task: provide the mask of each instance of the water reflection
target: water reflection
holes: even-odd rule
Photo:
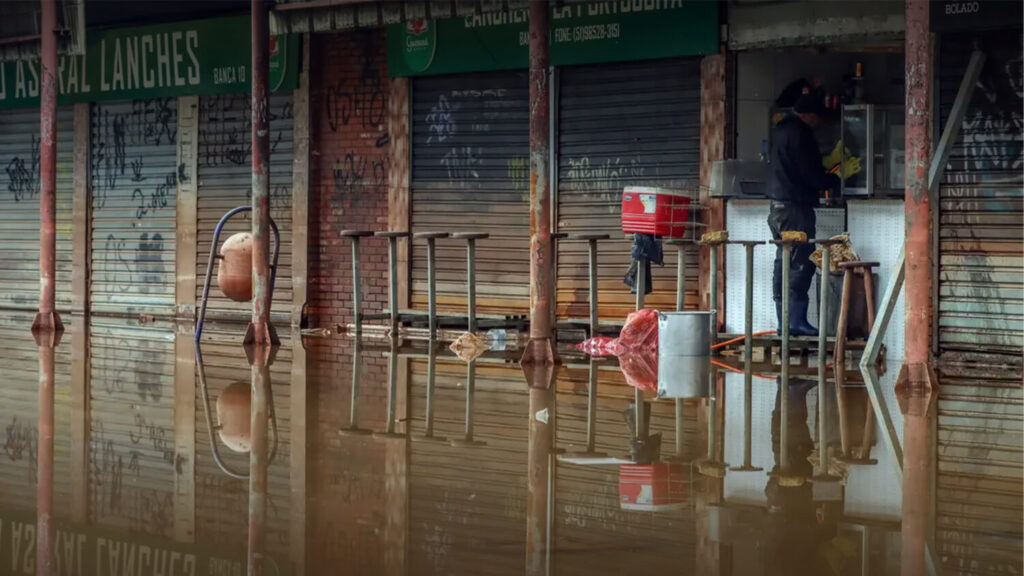
[[[974,369],[960,368],[945,380],[944,396],[900,404],[894,389],[896,369],[879,376],[879,391],[909,473],[903,473],[863,381],[848,373],[841,388],[831,381],[823,388],[797,365],[785,394],[768,366],[759,365],[748,397],[742,373],[718,376],[708,398],[678,401],[645,396],[643,437],[660,451],[637,450],[634,391],[614,361],[568,356],[559,368],[524,372],[509,353],[491,352],[466,363],[440,344],[390,340],[287,340],[272,361],[250,363],[239,346],[210,327],[200,350],[168,328],[96,325],[84,348],[75,336],[56,347],[41,346],[0,322],[0,334],[13,335],[0,355],[7,372],[4,453],[0,458],[0,566],[18,566],[12,573],[65,574],[155,574],[264,573],[301,574],[603,574],[680,572],[702,574],[893,574],[938,560],[950,573],[973,573],[985,566],[1019,569],[1020,530],[1019,441],[1008,438],[1021,420],[998,402],[1019,402],[1019,385],[986,386]],[[82,453],[84,473],[74,473],[71,455]],[[189,404],[181,393],[190,375],[194,383]],[[75,367],[84,350],[93,368]],[[822,483],[822,471],[840,479]],[[72,433],[80,417],[84,435]]]

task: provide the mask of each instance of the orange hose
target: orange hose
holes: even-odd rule
[[[738,369],[732,366],[716,360],[711,359],[711,363],[719,367],[738,373],[743,373],[743,370]],[[767,376],[756,373],[752,376],[772,381],[777,380],[773,377]]]
[[[730,344],[744,340],[746,336],[739,336],[729,340],[715,344],[710,348],[715,349],[726,346]],[[752,336],[755,337],[767,335],[776,333],[776,330],[766,330],[753,333]]]

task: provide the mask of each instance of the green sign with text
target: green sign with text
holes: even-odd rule
[[[558,66],[592,63],[626,61],[717,53],[719,49],[718,3],[706,0],[619,0],[603,2],[575,3],[551,8],[550,22],[551,64]],[[389,25],[387,30],[389,75],[394,76],[410,76],[527,68],[529,60],[528,10],[524,9],[437,20],[417,20]]]
[[[88,32],[85,55],[60,56],[58,66],[58,104],[109,100],[121,100],[249,92],[251,81],[251,46],[249,38],[251,28],[249,15],[186,22]],[[38,105],[40,85],[40,62],[36,60],[0,62],[0,109]],[[271,36],[270,43],[270,84],[272,90],[291,90],[297,86],[299,61],[298,35]]]

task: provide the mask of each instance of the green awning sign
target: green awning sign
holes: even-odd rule
[[[86,50],[83,55],[58,57],[58,104],[110,100],[123,100],[249,92],[251,84],[251,44],[249,40],[251,21],[248,15],[185,22],[87,32]],[[38,59],[0,62],[0,109],[38,105],[41,71]],[[299,61],[298,35],[270,37],[270,85],[272,90],[291,90],[297,86]]]
[[[719,49],[718,3],[706,0],[618,0],[603,2],[576,3],[550,7],[550,57],[552,65],[560,66],[592,63],[628,61],[718,53]],[[413,76],[527,68],[529,60],[529,36],[528,9],[506,12],[492,12],[463,17],[434,20],[417,20],[389,25],[387,30],[389,75],[394,76]]]

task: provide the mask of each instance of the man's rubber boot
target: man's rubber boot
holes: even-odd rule
[[[807,316],[809,300],[790,300],[790,318],[789,327],[791,336],[818,336],[818,329],[808,323]]]

